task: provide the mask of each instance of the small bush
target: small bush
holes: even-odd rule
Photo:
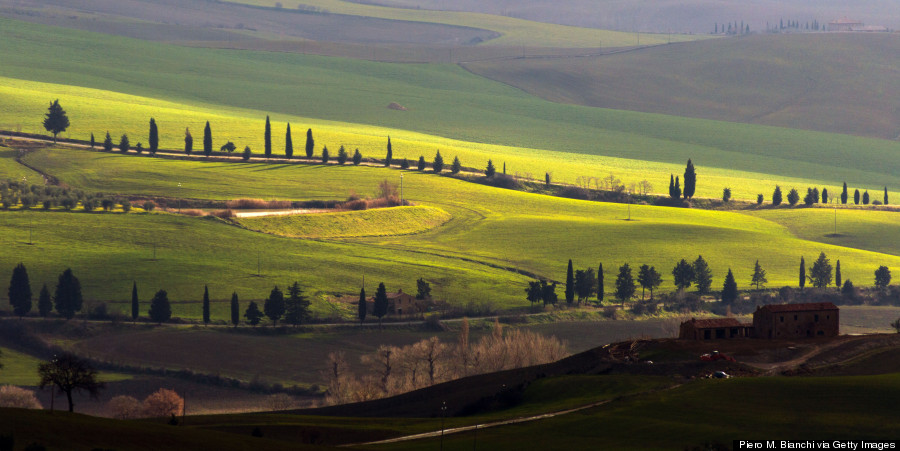
[[[422,327],[427,331],[432,331],[437,332],[446,330],[445,326],[440,321],[439,315],[433,314],[426,317]]]
[[[235,214],[233,210],[229,209],[224,209],[226,210],[218,210],[211,213],[210,215],[224,219],[231,218],[235,217]]]
[[[156,204],[152,201],[145,201],[142,206],[142,208],[146,211],[150,212],[152,211],[156,208]]]
[[[0,407],[9,408],[42,409],[42,406],[35,396],[34,392],[29,390],[23,389],[19,387],[8,385],[0,386]]]
[[[120,202],[120,203],[122,210],[127,213],[131,211],[132,206],[131,202],[127,200],[124,200]]]

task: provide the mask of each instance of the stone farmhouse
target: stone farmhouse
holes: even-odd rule
[[[394,293],[387,293],[388,307],[387,314],[396,316],[413,315],[418,315],[424,313],[426,309],[426,305],[425,301],[417,299],[415,296],[405,293],[401,289]],[[368,299],[366,303],[367,311],[367,315],[374,315],[374,296]]]
[[[832,302],[817,303],[769,305],[760,307],[754,312],[752,324],[742,323],[733,318],[709,319],[691,319],[680,324],[679,339],[704,340],[745,338],[772,339],[780,339],[826,337],[833,337],[839,335],[839,309]]]

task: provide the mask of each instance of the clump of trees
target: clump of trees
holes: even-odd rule
[[[121,419],[156,418],[165,418],[175,415],[182,415],[184,408],[184,399],[173,390],[164,388],[160,389],[146,397],[143,402],[131,396],[121,395],[114,397],[107,402],[106,406],[108,414],[114,418]]]

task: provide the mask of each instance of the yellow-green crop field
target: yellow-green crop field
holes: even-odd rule
[[[248,229],[282,236],[298,238],[334,238],[397,235],[406,235],[424,232],[444,224],[451,219],[451,215],[439,208],[424,206],[414,206],[372,210],[329,213],[284,215],[257,217],[235,218],[235,222]]]

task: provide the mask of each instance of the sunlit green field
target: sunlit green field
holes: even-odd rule
[[[375,158],[383,157],[387,135],[392,137],[395,158],[432,158],[438,148],[448,161],[458,155],[465,166],[483,168],[488,158],[507,163],[508,173],[541,179],[549,171],[554,180],[573,183],[580,177],[604,177],[612,173],[627,185],[647,179],[657,192],[665,192],[669,174],[682,174],[685,161],[692,157],[700,176],[698,196],[719,197],[724,187],[730,187],[736,199],[754,199],[759,192],[769,196],[776,183],[783,187],[834,186],[844,181],[872,190],[899,185],[895,142],[822,133],[557,104],[542,100],[513,88],[471,74],[456,65],[426,64],[404,65],[312,56],[243,51],[193,49],[28,24],[5,20],[2,31],[12,44],[0,49],[4,64],[0,69],[0,125],[37,133],[48,101],[57,97],[70,112],[72,127],[63,135],[87,140],[92,131],[100,141],[108,130],[115,141],[126,132],[133,142],[145,142],[149,117],[158,119],[162,147],[182,149],[185,128],[190,128],[198,148],[204,122],[210,120],[216,149],[230,139],[241,149],[247,144],[259,154],[265,115],[272,115],[275,154],[282,153],[285,122],[292,122],[295,149],[302,149],[306,128],[314,128],[317,155],[326,144],[333,154],[341,144]],[[140,65],[121,64],[135,54],[143,55]],[[387,110],[390,102],[398,102],[409,111]],[[842,158],[848,148],[857,149],[852,162]]]
[[[249,229],[282,236],[301,238],[331,238],[406,235],[420,233],[441,225],[451,219],[451,215],[439,208],[420,206],[414,206],[364,211],[351,211],[347,212],[240,218],[235,218],[235,222]]]
[[[0,371],[0,385],[32,386],[36,386],[40,383],[40,378],[38,374],[38,367],[43,361],[30,355],[18,352],[4,347],[0,347],[0,363],[3,367]],[[122,380],[132,377],[124,374],[102,372],[100,375],[100,380],[106,382],[110,382]]]
[[[273,284],[285,285],[296,280],[322,299],[326,293],[356,293],[364,275],[368,283],[384,280],[390,290],[412,291],[419,276],[431,281],[436,296],[459,305],[471,301],[489,301],[500,307],[525,307],[524,288],[529,277],[513,271],[563,281],[566,262],[571,258],[579,269],[604,264],[610,293],[618,266],[652,264],[663,274],[662,291],[672,290],[671,269],[678,260],[703,255],[713,270],[715,287],[721,284],[726,269],[733,268],[740,287],[748,287],[753,263],[758,259],[768,273],[770,286],[794,285],[800,256],[812,260],[821,252],[842,262],[842,277],[866,285],[878,265],[899,266],[900,257],[804,240],[776,222],[740,213],[632,205],[628,205],[579,201],[493,188],[417,171],[404,171],[404,198],[424,207],[442,209],[451,220],[418,234],[404,235],[408,227],[416,227],[414,217],[386,224],[385,236],[369,237],[371,228],[357,228],[357,238],[349,238],[351,225],[331,225],[331,231],[340,241],[291,239],[245,230],[216,219],[182,217],[166,214],[129,214],[8,211],[1,214],[0,233],[7,248],[3,263],[10,268],[20,260],[26,263],[35,283],[48,282],[69,265],[81,275],[88,298],[108,301],[129,299],[132,280],[136,280],[148,299],[154,289],[166,288],[174,300],[197,300],[208,283],[215,299],[227,300],[233,290],[243,299],[263,299]],[[399,182],[400,170],[372,167],[189,162],[77,150],[54,149],[30,153],[27,161],[59,177],[63,183],[90,191],[200,198],[276,197],[291,199],[343,199],[350,193],[373,194],[378,183],[386,179]],[[877,234],[859,234],[871,249],[880,249]],[[27,229],[32,228],[35,245],[27,245]],[[319,303],[318,312],[326,315],[330,306]],[[262,277],[256,276],[258,254]]]

